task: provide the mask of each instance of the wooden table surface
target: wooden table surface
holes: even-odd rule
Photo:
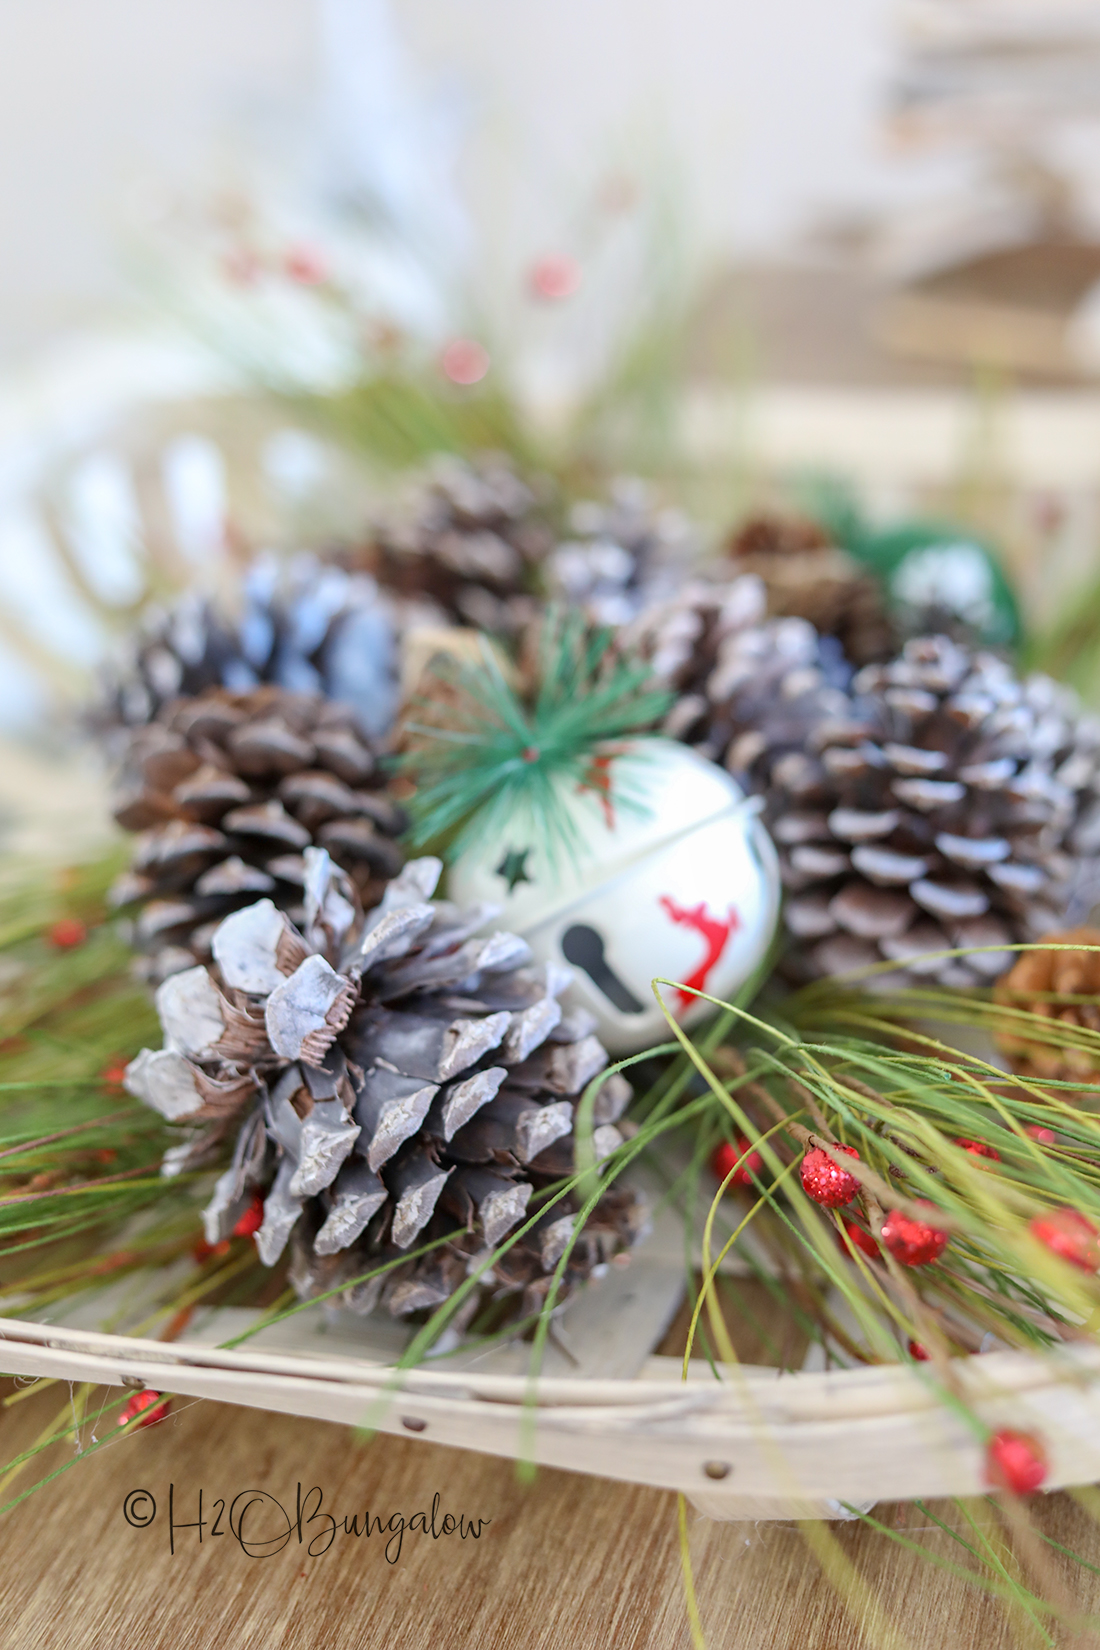
[[[365,1444],[346,1428],[178,1398],[168,1419],[92,1454],[24,1501],[0,1523],[0,1642],[6,1650],[273,1650],[384,1650],[445,1650],[489,1646],[496,1650],[679,1650],[692,1645],[681,1578],[675,1496],[542,1468],[533,1484],[521,1485],[508,1462],[417,1441],[380,1436]],[[690,1544],[708,1650],[866,1650],[886,1642],[912,1650],[991,1650],[1044,1641],[1017,1637],[1000,1604],[863,1526],[832,1526],[840,1550],[863,1574],[899,1630],[892,1642],[851,1619],[794,1525],[714,1524],[689,1510]],[[47,1428],[66,1392],[56,1385],[0,1411],[0,1460],[9,1461]],[[1042,1500],[1038,1516],[1049,1535],[1100,1563],[1097,1532],[1067,1495]],[[244,1551],[215,1504],[247,1491],[265,1492],[244,1518],[245,1543],[291,1534],[266,1557]],[[965,1553],[914,1509],[885,1508],[876,1513],[945,1558]],[[408,1527],[391,1564],[374,1520],[430,1513],[437,1492],[436,1537]],[[67,1443],[34,1463],[4,1493],[5,1500],[69,1458]],[[1079,1608],[1100,1609],[1100,1579],[1072,1569]],[[447,1513],[482,1522],[480,1536],[442,1533]],[[297,1485],[322,1490],[304,1506],[302,1545],[294,1527]],[[207,1529],[177,1528],[170,1552],[169,1490],[177,1527],[198,1518],[200,1488]],[[369,1508],[371,1534],[345,1533],[343,1520],[363,1522]],[[324,1516],[307,1521],[310,1511],[337,1515],[331,1546]],[[1096,1643],[1066,1635],[1058,1644]]]

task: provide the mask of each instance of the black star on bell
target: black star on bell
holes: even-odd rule
[[[531,849],[525,848],[521,850],[508,849],[496,869],[496,874],[506,880],[509,893],[513,892],[518,883],[524,882],[531,883],[533,879],[527,874],[526,861]]]

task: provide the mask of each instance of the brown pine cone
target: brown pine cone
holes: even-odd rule
[[[341,704],[268,686],[241,695],[218,690],[167,704],[154,721],[132,731],[117,791],[115,819],[126,829],[140,833],[130,870],[114,884],[113,903],[132,912],[134,945],[149,958],[143,971],[154,981],[208,959],[211,933],[224,916],[264,895],[293,914],[301,907],[306,848],[322,847],[349,873],[361,899],[370,904],[404,859],[395,839],[407,823],[401,809],[385,794],[378,754],[358,728],[353,712]]]
[[[1050,1023],[1051,1042],[1038,1040],[1023,1027],[999,1032],[996,1045],[1008,1056],[1013,1072],[1028,1078],[1070,1081],[1096,1081],[1100,1076],[1100,928],[1080,927],[1043,936],[1053,946],[1081,947],[1090,946],[1098,949],[1038,950],[1023,953],[995,988],[995,998],[1002,1006],[1032,1014]],[[1060,1027],[1082,1030],[1097,1037],[1093,1047],[1068,1046],[1057,1041]]]
[[[374,576],[383,590],[419,608],[425,622],[442,619],[496,634],[513,635],[535,616],[539,567],[553,545],[555,536],[543,516],[537,492],[500,455],[485,455],[471,463],[452,456],[440,457],[415,483],[403,506],[377,521],[369,545],[349,558],[353,566]]]
[[[833,544],[817,523],[797,516],[757,515],[745,522],[730,539],[727,549],[730,575],[756,573],[767,588],[768,614],[777,617],[799,617],[810,621],[821,634],[838,637],[846,655],[856,666],[885,658],[893,651],[896,639],[878,580],[843,550]]]

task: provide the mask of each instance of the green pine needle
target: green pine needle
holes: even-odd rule
[[[562,795],[573,788],[603,795],[607,772],[599,764],[616,753],[619,742],[653,729],[670,706],[671,694],[652,686],[652,671],[647,662],[621,655],[612,648],[611,632],[591,629],[579,615],[552,614],[541,636],[536,685],[525,697],[510,684],[490,643],[481,638],[481,665],[461,665],[444,659],[433,668],[454,690],[454,704],[442,708],[428,699],[417,701],[432,712],[432,720],[407,724],[419,743],[399,763],[418,788],[410,805],[413,845],[444,844],[454,853],[500,831],[520,813],[536,823],[551,864],[565,851],[575,859],[580,847],[579,834]],[[640,805],[620,784],[614,802],[629,809]]]

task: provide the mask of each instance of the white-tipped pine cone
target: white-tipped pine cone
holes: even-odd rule
[[[142,1052],[127,1070],[127,1089],[191,1132],[166,1158],[166,1174],[206,1161],[234,1134],[233,1156],[204,1215],[208,1242],[226,1237],[258,1191],[264,1215],[255,1239],[262,1262],[273,1266],[293,1238],[292,1281],[304,1298],[348,1284],[340,1299],[355,1310],[368,1311],[381,1299],[396,1316],[441,1303],[465,1276],[470,1258],[496,1248],[528,1215],[532,1196],[573,1171],[575,1110],[582,1091],[608,1062],[587,1015],[561,1009],[566,971],[533,967],[526,942],[505,932],[481,932],[493,913],[431,900],[441,864],[431,858],[410,862],[364,919],[352,884],[321,850],[307,849],[303,931],[266,899],[226,918],[213,937],[213,963],[170,977],[156,993],[165,1047]],[[537,1309],[576,1223],[576,1204],[557,1201],[485,1278],[493,1292],[522,1294],[525,1310]],[[640,1219],[633,1196],[611,1187],[579,1241],[564,1278],[567,1287],[633,1237]],[[621,1143],[616,1124],[632,1093],[624,1078],[612,1073],[597,1094],[593,1146],[599,1160]],[[439,1246],[411,1261],[407,1253],[438,1237]],[[390,1262],[397,1264],[368,1282],[356,1281]]]
[[[682,584],[688,568],[699,554],[698,534],[681,510],[656,507],[646,484],[636,477],[619,477],[613,482],[608,503],[577,502],[570,514],[570,536],[556,547],[546,561],[545,578],[550,595],[582,609],[593,623],[617,627],[629,622],[644,610],[669,599]]]
[[[982,984],[1004,972],[1012,957],[999,947],[1035,938],[1057,924],[1073,881],[1100,850],[1100,728],[1079,714],[1073,694],[1043,676],[1021,681],[1001,659],[935,636],[913,640],[892,663],[865,667],[847,688],[831,670],[822,639],[803,621],[785,620],[746,628],[727,637],[703,694],[674,711],[680,736],[706,751],[767,800],[766,818],[780,853],[787,896],[784,913],[798,967],[805,976],[840,973],[887,960],[951,986]],[[955,959],[933,954],[968,946],[993,948]]]

